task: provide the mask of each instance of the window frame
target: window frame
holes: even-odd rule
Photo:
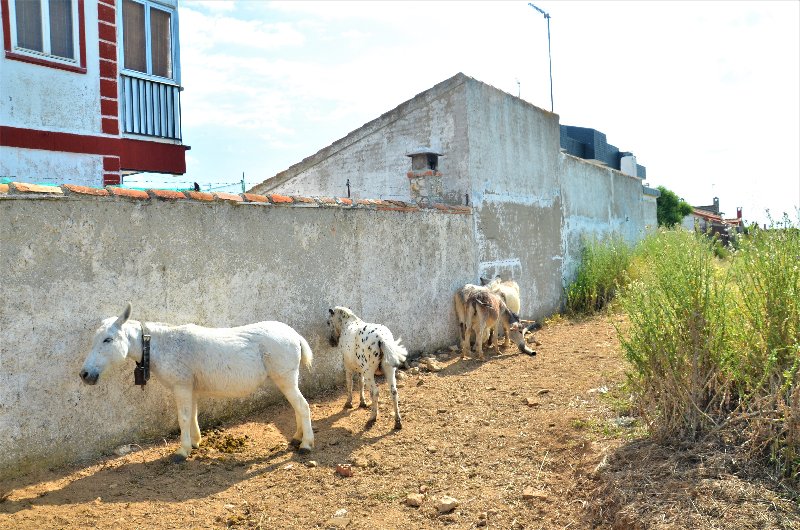
[[[118,63],[120,67],[120,73],[130,77],[134,77],[158,82],[164,84],[180,86],[180,71],[178,27],[178,12],[176,6],[153,0],[129,0],[144,6],[145,40],[145,56],[147,72],[127,68],[125,64],[123,9],[122,5],[125,0],[121,0],[117,11],[118,15],[117,23],[118,35]],[[170,17],[170,45],[172,69],[172,78],[152,74],[152,54],[151,21],[150,12],[152,8],[168,13]]]
[[[44,52],[18,47],[17,42],[16,7],[17,0],[0,0],[2,7],[2,16],[5,56],[8,59],[84,74],[87,72],[86,65],[85,11],[84,0],[70,0],[73,19],[73,47],[76,57],[72,59],[56,56],[49,53],[50,41],[49,0],[42,0],[42,41]]]

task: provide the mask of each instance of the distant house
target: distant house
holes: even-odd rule
[[[120,184],[126,174],[144,172],[185,174],[185,151],[189,148],[182,143],[180,94],[181,87],[177,0],[0,0],[4,52],[0,61],[0,178],[41,183],[71,183],[95,186]]]
[[[693,230],[708,234],[713,234],[718,235],[723,242],[727,243],[732,235],[743,232],[742,207],[737,208],[737,218],[725,219],[720,211],[719,202],[719,197],[714,197],[712,205],[694,206],[692,213],[686,216],[682,222],[682,226],[688,230]]]

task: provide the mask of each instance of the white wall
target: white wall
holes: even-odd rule
[[[96,387],[83,386],[78,375],[99,320],[119,313],[127,301],[133,302],[133,319],[215,326],[233,326],[261,320],[281,320],[293,326],[308,339],[315,355],[314,372],[301,371],[301,388],[312,398],[320,389],[343,385],[340,354],[328,346],[326,332],[327,308],[346,304],[366,320],[386,324],[413,352],[453,344],[458,336],[451,296],[456,287],[473,279],[472,216],[430,211],[403,212],[344,207],[316,208],[192,201],[133,201],[68,195],[59,198],[4,194],[0,187],[0,270],[4,271],[0,297],[0,465],[0,477],[83,457],[92,457],[118,445],[169,433],[177,424],[171,395],[155,380],[142,391],[132,383],[132,361],[106,375]],[[201,422],[234,414],[283,397],[270,384],[252,400],[201,402]]]
[[[99,155],[90,155],[15,148],[0,146],[0,177],[10,177],[20,181],[55,185],[60,183],[93,186],[99,186],[103,172],[103,157]]]

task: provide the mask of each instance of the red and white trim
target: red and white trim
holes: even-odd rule
[[[189,147],[184,145],[145,141],[109,136],[74,134],[4,126],[0,126],[0,146],[74,153],[91,154],[104,156],[104,185],[119,184],[121,171],[136,171],[181,174],[186,173],[185,152]]]
[[[101,104],[102,126],[102,133],[119,135],[119,121],[117,76],[118,72],[117,55],[116,6],[114,0],[98,0],[98,22]],[[107,86],[104,93],[104,82]],[[113,83],[113,87],[109,84]]]

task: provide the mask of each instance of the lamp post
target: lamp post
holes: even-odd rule
[[[549,14],[532,3],[527,4],[543,15],[547,22],[548,48],[549,65],[550,83],[551,112],[554,112],[553,99],[552,69],[552,61],[550,43],[550,18],[551,18]]]

